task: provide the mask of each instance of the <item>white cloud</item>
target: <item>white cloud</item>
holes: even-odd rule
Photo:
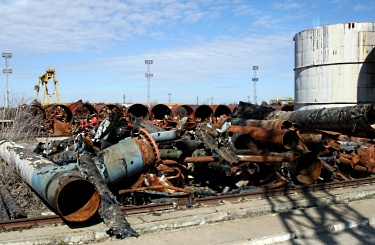
[[[0,12],[2,19],[0,45],[19,50],[40,52],[55,51],[61,52],[66,50],[77,52],[87,49],[104,49],[103,44],[112,45],[114,41],[124,41],[135,35],[142,35],[148,32],[152,33],[155,26],[173,25],[179,22],[195,22],[205,18],[206,13],[201,10],[198,5],[191,3],[180,3],[180,1],[141,1],[127,2],[114,0],[110,1],[54,1],[43,0],[39,1],[28,1],[0,2]]]
[[[300,8],[304,5],[302,4],[301,3],[301,2],[293,0],[288,0],[286,1],[279,1],[275,3],[272,4],[276,9],[287,10],[299,9]]]
[[[354,7],[354,10],[359,12],[366,11],[370,11],[374,8],[370,7],[372,6],[360,4],[356,4]]]

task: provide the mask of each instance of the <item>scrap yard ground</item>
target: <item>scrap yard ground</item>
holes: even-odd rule
[[[366,186],[335,189],[310,193],[269,198],[260,198],[229,203],[196,207],[187,209],[182,206],[180,210],[173,212],[159,212],[126,216],[128,221],[141,236],[119,240],[108,236],[102,223],[85,227],[69,227],[65,225],[5,232],[0,233],[0,244],[104,244],[153,244],[157,245],[175,243],[186,245],[198,242],[202,244],[317,244],[375,244],[375,211],[373,207],[375,203],[374,195],[375,190],[372,184]]]

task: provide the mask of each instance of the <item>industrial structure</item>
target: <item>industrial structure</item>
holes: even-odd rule
[[[329,25],[310,29],[302,31],[296,34],[294,38],[295,44],[295,109],[315,109],[325,107],[336,107],[349,106],[357,104],[374,103],[375,82],[374,78],[375,72],[375,58],[374,54],[375,40],[375,22],[368,22],[364,23],[345,23]]]
[[[258,82],[258,78],[256,76],[256,71],[258,70],[258,66],[253,66],[254,76],[252,79],[252,80],[254,84],[254,89],[253,93],[254,93],[253,97],[254,101],[254,104],[257,105],[257,101],[256,88],[256,83]]]
[[[153,76],[153,73],[150,72],[150,65],[153,64],[153,60],[145,60],[145,64],[147,65],[147,73],[146,71],[145,76],[147,79],[148,84],[147,89],[148,87],[147,92],[147,104],[150,108],[151,103],[150,100],[150,80]]]
[[[60,104],[60,98],[58,88],[58,82],[56,76],[55,71],[56,70],[49,67],[46,68],[46,72],[43,76],[39,76],[38,84],[34,86],[34,90],[36,90],[36,101],[40,103],[43,105],[52,103],[51,102],[50,98],[54,95],[56,96],[56,102]],[[53,93],[49,93],[48,86],[48,81],[53,78],[54,88],[55,92]],[[41,86],[44,86],[43,100],[42,103],[39,99],[39,95]]]
[[[6,89],[5,104],[5,108],[9,108],[10,99],[9,86],[9,74],[13,73],[12,72],[12,68],[11,70],[8,66],[8,59],[12,58],[12,53],[2,53],[2,57],[5,58],[5,62],[6,66],[3,70],[3,72],[6,76]]]

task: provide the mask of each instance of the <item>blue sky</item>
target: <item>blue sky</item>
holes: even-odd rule
[[[353,22],[374,22],[375,1],[355,0],[282,1],[248,0],[204,0],[200,1],[158,0],[105,0],[100,1],[84,0],[0,0],[0,52],[10,52],[14,55],[9,61],[9,67],[13,72],[9,77],[9,89],[12,101],[22,100],[31,101],[36,95],[34,88],[38,81],[38,76],[44,74],[47,67],[55,68],[61,102],[68,103],[80,100],[92,102],[122,103],[125,99],[127,103],[147,103],[146,59],[153,59],[153,64],[149,67],[154,76],[150,81],[150,102],[155,103],[174,103],[200,104],[208,103],[216,104],[238,103],[240,101],[254,101],[253,66],[259,66],[256,76],[259,80],[256,86],[257,102],[268,101],[274,97],[294,97],[294,46],[293,37],[300,31],[329,24]],[[5,103],[6,79],[4,74],[0,74],[0,107]],[[1,68],[5,68],[5,59],[0,57]],[[53,93],[52,81],[47,88]]]

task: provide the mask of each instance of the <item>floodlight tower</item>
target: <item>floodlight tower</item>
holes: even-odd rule
[[[168,102],[169,101],[168,103],[171,104],[171,97],[172,93],[168,93],[169,98]]]
[[[146,64],[148,68],[146,73],[145,74],[145,78],[146,76],[148,83],[148,85],[147,89],[148,87],[147,100],[147,104],[149,108],[151,104],[150,103],[150,80],[153,76],[153,73],[150,72],[150,65],[153,64],[153,60],[145,60],[145,64]]]
[[[8,68],[8,59],[12,58],[12,53],[4,53],[3,51],[2,55],[3,59],[4,57],[5,59],[6,68],[3,69],[3,73],[6,74],[6,96],[5,107],[8,108],[9,106],[10,99],[9,94],[9,86],[8,75],[12,73],[12,69]]]
[[[258,70],[258,66],[253,66],[254,76],[252,79],[252,80],[254,83],[254,104],[257,105],[257,101],[256,88],[256,84],[258,80],[258,78],[256,76],[256,71]]]

